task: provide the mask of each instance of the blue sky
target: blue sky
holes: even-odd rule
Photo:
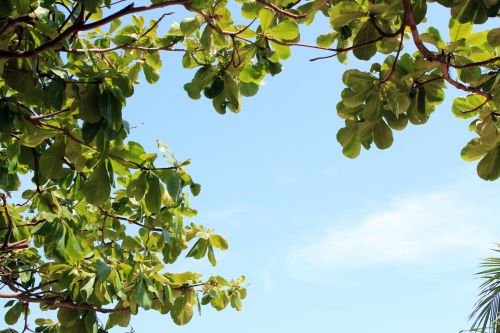
[[[204,261],[184,260],[171,269],[179,271],[194,270],[233,277],[243,274],[247,276],[249,295],[240,314],[230,309],[220,312],[207,308],[187,326],[179,327],[151,311],[143,313],[131,323],[137,332],[157,331],[174,332],[291,332],[362,332],[379,333],[456,332],[469,327],[467,317],[472,308],[480,281],[474,278],[480,258],[488,256],[499,235],[498,216],[494,208],[500,198],[498,184],[484,182],[476,177],[475,164],[460,160],[460,149],[473,136],[468,131],[468,122],[454,118],[450,111],[453,98],[461,95],[455,89],[448,89],[447,101],[440,106],[426,125],[410,127],[396,134],[393,147],[383,152],[374,148],[353,161],[343,157],[335,136],[342,124],[334,109],[343,88],[340,76],[348,68],[367,68],[368,64],[352,61],[347,67],[332,60],[310,63],[307,59],[319,55],[316,51],[295,49],[282,74],[266,79],[257,96],[245,100],[242,113],[222,116],[213,111],[208,100],[191,101],[182,89],[183,84],[190,81],[193,72],[180,69],[180,57],[171,54],[163,55],[164,66],[159,84],[139,86],[126,108],[125,116],[135,128],[130,136],[154,151],[156,138],[168,144],[179,159],[193,158],[189,171],[194,179],[202,184],[202,193],[192,201],[199,214],[194,221],[215,229],[229,239],[231,249],[218,255],[218,267],[212,268]],[[429,23],[439,26],[443,36],[447,36],[447,13],[432,7],[428,15]],[[317,34],[328,30],[318,25],[302,35],[302,41],[313,42]]]
[[[343,87],[341,76],[347,68],[367,68],[368,64],[353,61],[347,67],[331,59],[311,63],[307,59],[319,55],[317,51],[294,49],[290,60],[286,61],[284,72],[276,77],[268,77],[257,96],[245,100],[241,114],[218,115],[207,100],[193,101],[188,98],[182,87],[195,72],[182,70],[179,54],[164,54],[160,80],[156,85],[141,84],[128,102],[124,115],[133,128],[130,139],[140,142],[151,151],[156,151],[156,140],[160,139],[169,146],[180,160],[191,158],[193,163],[187,168],[193,178],[202,185],[202,193],[191,201],[200,214],[193,221],[214,229],[229,239],[230,249],[217,255],[218,265],[214,269],[204,260],[185,259],[171,267],[176,272],[191,270],[237,278],[241,273],[247,277],[249,291],[242,313],[229,309],[218,312],[207,307],[186,326],[176,327],[169,318],[150,311],[141,312],[131,323],[136,332],[276,332],[392,333],[455,332],[469,327],[467,317],[472,308],[480,281],[474,278],[480,258],[487,257],[500,235],[496,208],[500,197],[497,184],[483,181],[476,176],[475,164],[460,160],[460,150],[472,136],[468,131],[468,122],[451,116],[451,102],[459,93],[450,87],[447,92],[447,100],[436,111],[426,125],[409,127],[401,132],[396,132],[394,145],[384,152],[373,148],[352,161],[344,157],[335,137],[343,122],[337,117],[335,107]],[[446,36],[447,13],[433,7],[428,16],[429,22],[440,27],[442,35]],[[302,35],[303,42],[314,42],[316,34],[327,31],[327,27],[316,26]]]

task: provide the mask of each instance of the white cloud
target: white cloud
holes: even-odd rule
[[[296,274],[305,275],[322,272],[330,272],[344,268],[359,268],[395,264],[430,264],[440,262],[458,261],[465,255],[482,256],[498,240],[499,233],[497,207],[500,197],[497,191],[488,191],[461,187],[446,191],[426,194],[404,196],[390,201],[382,211],[367,214],[347,223],[334,222],[320,234],[309,235],[308,240],[291,251],[288,262],[291,268]]]
[[[258,208],[249,206],[236,205],[231,207],[225,207],[220,209],[214,210],[208,210],[205,212],[201,212],[203,218],[217,221],[222,222],[231,222],[238,221],[239,216],[255,211]]]

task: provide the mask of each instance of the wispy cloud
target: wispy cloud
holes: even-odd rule
[[[236,206],[226,207],[214,210],[209,210],[203,213],[203,217],[207,219],[225,222],[233,222],[235,218],[239,217],[240,215],[255,211],[257,209],[256,207],[239,205],[234,205]]]
[[[460,260],[464,255],[482,255],[500,236],[496,206],[500,198],[498,191],[479,191],[464,187],[433,193],[403,196],[391,200],[383,209],[344,223],[334,222],[321,233],[311,235],[302,244],[290,251],[289,263],[292,270],[302,275],[317,271],[328,272],[346,268],[360,268],[396,264],[431,264],[436,262]]]

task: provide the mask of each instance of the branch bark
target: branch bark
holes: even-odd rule
[[[115,308],[116,309],[106,308],[100,308],[93,306],[89,305],[77,304],[67,301],[56,299],[44,298],[46,297],[39,298],[27,296],[20,293],[10,293],[0,292],[0,298],[11,299],[16,299],[28,303],[39,303],[59,308],[66,308],[80,310],[87,310],[94,311],[102,313],[125,312],[129,311],[131,309],[129,307]]]
[[[476,87],[467,86],[455,80],[450,76],[449,69],[452,65],[450,64],[445,55],[437,55],[431,52],[424,44],[419,34],[411,3],[410,4],[410,0],[403,0],[403,4],[406,14],[406,22],[410,28],[413,40],[418,50],[427,61],[432,62],[436,62],[440,63],[440,67],[443,74],[443,78],[449,83],[458,89],[485,97],[488,101],[493,97],[488,93],[484,92]]]

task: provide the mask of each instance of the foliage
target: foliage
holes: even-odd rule
[[[172,274],[165,270],[194,242],[186,256],[198,259],[205,257],[215,266],[214,248],[226,250],[226,240],[201,226],[184,224],[183,218],[197,214],[190,206],[186,189],[196,196],[201,189],[184,170],[189,161],[179,163],[162,143],[158,149],[168,156],[169,164],[161,167],[156,154],[146,152],[139,143],[127,141],[128,124],[122,117],[122,109],[142,74],[148,83],[156,83],[162,63],[160,52],[181,52],[183,68],[196,69],[193,79],[183,87],[192,99],[209,98],[217,112],[241,112],[242,96],[255,96],[266,75],[277,75],[294,47],[306,47],[329,54],[311,60],[334,58],[345,64],[350,50],[358,60],[383,59],[372,64],[370,72],[348,69],[341,78],[345,86],[336,110],[345,123],[336,136],[346,156],[356,158],[363,147],[389,148],[393,142],[393,130],[426,123],[438,104],[444,100],[446,83],[467,94],[454,100],[452,112],[461,119],[474,118],[469,127],[478,135],[461,150],[464,160],[478,160],[478,176],[491,181],[500,177],[500,112],[500,28],[475,33],[472,28],[498,16],[500,1],[438,0],[436,5],[450,8],[450,37],[445,40],[433,26],[419,32],[429,7],[426,0],[315,0],[303,2],[292,0],[237,0],[239,7],[224,0],[152,0],[148,5],[136,6],[131,1],[91,0],[4,0],[0,2],[0,187],[3,191],[0,200],[0,269],[3,283],[13,291],[0,296],[12,299],[4,319],[9,326],[28,314],[30,304],[39,303],[43,310],[57,310],[58,323],[39,318],[36,322],[38,331],[101,331],[117,325],[125,327],[140,308],[169,313],[178,325],[189,322],[195,304],[210,304],[219,310],[229,304],[238,310],[246,293],[242,277],[230,283],[218,276],[203,281],[198,273]],[[299,25],[309,25],[319,14],[329,18],[330,29],[318,37],[315,44],[300,43]],[[159,33],[160,23],[171,14],[164,9],[175,6],[185,9],[190,17],[171,25],[167,33]],[[110,313],[106,326],[101,328],[95,312]],[[154,10],[162,12],[149,22],[137,14]],[[402,52],[409,38],[418,50],[412,54]],[[234,23],[231,10],[239,10],[246,22]],[[25,202],[13,203],[13,193],[22,189]]]
[[[492,333],[496,333],[500,332],[500,258],[496,257],[492,257],[484,260],[482,266],[485,270],[479,273],[478,274],[481,279],[484,280],[481,286],[480,298],[470,318],[475,318],[474,327],[476,327],[482,332],[488,330]],[[500,252],[498,245],[494,252]]]

